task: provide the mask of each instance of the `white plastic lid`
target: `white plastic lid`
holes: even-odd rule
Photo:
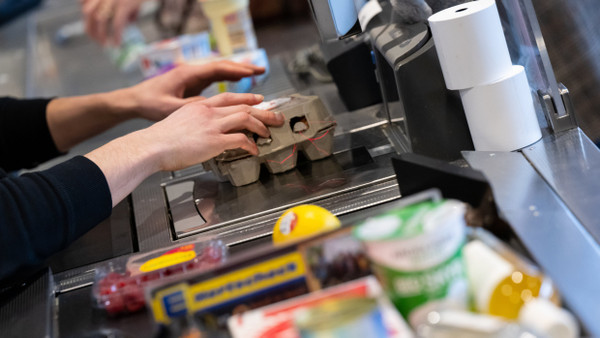
[[[536,298],[524,304],[520,311],[518,320],[521,324],[534,330],[548,338],[572,338],[579,337],[579,327],[577,322],[571,313],[564,309],[545,299],[540,298]]]
[[[467,274],[470,286],[474,293],[476,309],[480,312],[489,313],[489,301],[492,294],[501,281],[511,274],[515,268],[510,263],[485,244],[478,240],[473,240],[465,245],[463,249],[463,254],[466,264]]]

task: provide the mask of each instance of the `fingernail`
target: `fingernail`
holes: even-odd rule
[[[282,112],[276,111],[274,111],[274,113],[277,119],[281,121],[285,120],[284,119],[284,116],[280,113]]]
[[[264,96],[259,94],[254,94],[254,96],[256,100],[261,100],[261,102],[264,98]]]

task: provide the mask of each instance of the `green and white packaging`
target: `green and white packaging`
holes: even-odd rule
[[[363,241],[374,270],[391,300],[402,315],[414,325],[421,317],[441,303],[457,308],[468,308],[468,289],[465,266],[462,254],[462,249],[466,240],[465,205],[455,200],[446,200],[439,202],[423,202],[368,219],[354,230],[354,236]]]

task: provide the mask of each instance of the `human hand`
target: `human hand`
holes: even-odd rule
[[[127,24],[135,20],[140,4],[146,0],[80,0],[87,34],[93,39],[103,45],[110,43],[116,46],[120,45],[123,31]]]
[[[253,155],[258,155],[258,149],[253,140],[246,135],[243,131],[249,131],[257,134],[262,137],[267,137],[271,134],[265,125],[281,126],[285,121],[282,115],[274,112],[251,107],[249,103],[257,103],[256,99],[252,99],[253,94],[236,94],[226,93],[198,102],[193,102],[184,106],[163,120],[146,129],[145,136],[159,151],[158,161],[160,170],[178,170],[211,159],[226,150],[241,148]]]
[[[214,81],[237,81],[245,77],[264,73],[265,69],[251,64],[238,63],[229,61],[217,61],[201,65],[181,65],[163,74],[147,80],[135,86],[125,89],[124,97],[129,103],[130,109],[136,116],[155,121],[161,120],[185,104],[205,98],[197,96]],[[227,100],[227,96],[220,96],[221,100]]]
[[[178,170],[207,160],[229,149],[243,148],[254,155],[258,155],[257,145],[242,132],[247,130],[268,138],[269,132],[264,124],[279,126],[284,123],[284,117],[280,114],[251,107],[250,104],[256,104],[262,101],[262,96],[251,94],[236,94],[226,93],[201,101],[190,103],[182,107],[166,118],[145,129],[137,131],[116,139],[84,155],[98,166],[105,176],[111,192],[113,207],[132,191],[142,181],[157,171]]]

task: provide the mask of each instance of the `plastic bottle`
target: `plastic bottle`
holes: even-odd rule
[[[205,16],[209,18],[211,27],[211,31],[216,41],[218,49],[221,55],[226,56],[242,51],[256,49],[257,45],[256,38],[248,8],[249,0],[199,0]]]
[[[415,328],[418,337],[437,338],[451,338],[455,337],[468,338],[482,337],[491,338],[535,337],[539,334],[522,325],[498,317],[482,314],[457,310],[442,310],[440,311],[431,311],[420,322]]]
[[[578,323],[571,313],[546,299],[536,298],[526,303],[520,310],[518,319],[520,324],[530,328],[543,335],[547,338],[573,338],[580,337],[580,329]]]
[[[510,319],[518,318],[521,307],[527,302],[539,296],[543,280],[543,276],[535,271],[527,271],[511,263],[481,241],[475,239],[464,246],[464,255],[467,265],[467,273],[471,287],[473,290],[476,309],[480,312]]]

